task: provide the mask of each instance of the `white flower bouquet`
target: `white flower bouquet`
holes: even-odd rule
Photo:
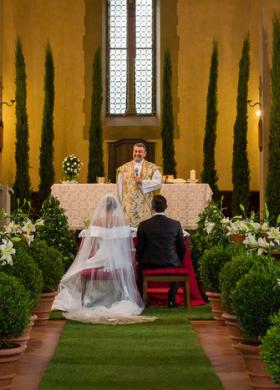
[[[64,158],[64,160],[62,162],[62,167],[65,181],[73,181],[79,175],[82,165],[82,163],[78,157],[73,154],[70,155]]]

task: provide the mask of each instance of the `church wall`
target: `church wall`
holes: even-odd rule
[[[208,80],[213,37],[218,41],[219,56],[218,103],[218,121],[216,155],[216,166],[219,178],[219,189],[224,190],[231,190],[231,171],[233,132],[236,110],[238,68],[244,36],[250,32],[250,65],[249,98],[254,102],[258,101],[259,65],[259,1],[253,0],[160,0],[160,16],[161,22],[160,41],[160,56],[162,60],[165,48],[169,48],[171,52],[173,71],[173,97],[175,124],[175,144],[178,176],[188,178],[190,169],[196,169],[197,173],[201,173],[203,157],[203,143]],[[88,143],[87,136],[90,117],[92,65],[94,53],[97,47],[101,45],[104,54],[104,30],[102,23],[104,16],[103,0],[51,0],[46,2],[42,0],[3,0],[2,14],[3,30],[2,40],[3,54],[3,101],[15,98],[15,61],[14,56],[16,35],[20,37],[26,62],[27,84],[27,105],[29,120],[30,142],[30,173],[33,189],[37,191],[38,183],[40,137],[44,94],[43,89],[45,49],[48,40],[52,47],[55,69],[55,164],[57,181],[61,179],[61,161],[67,154],[76,153],[84,163],[80,178],[81,182],[86,182],[88,154]],[[115,126],[104,120],[104,158],[106,170],[108,165],[107,142],[125,138],[141,138],[156,142],[156,162],[161,166],[160,122],[151,126],[135,125],[123,125]],[[0,181],[13,184],[15,171],[14,153],[15,133],[15,108],[3,106],[4,134],[4,148],[0,158]],[[256,109],[248,109],[248,147],[251,175],[250,190],[259,190],[259,160]],[[264,23],[268,34],[267,39],[271,43],[271,19],[274,9],[280,10],[279,0],[265,0]],[[160,76],[162,81],[162,61],[159,64]],[[268,46],[269,58],[272,46]]]
[[[60,164],[65,155],[72,153],[80,154],[86,143],[83,139],[84,112],[83,107],[84,87],[83,37],[85,32],[84,27],[84,0],[52,0],[47,2],[39,0],[3,0],[3,25],[3,99],[8,100],[15,97],[15,46],[16,36],[20,38],[25,59],[27,79],[27,108],[29,123],[30,149],[30,175],[33,189],[36,190],[39,182],[38,172],[40,140],[44,94],[43,95],[45,53],[47,42],[51,45],[55,69],[55,103],[54,116],[55,138],[54,144],[55,154],[55,163],[57,178],[61,178],[61,171]],[[12,184],[14,180],[15,170],[14,152],[15,140],[15,108],[8,108],[3,108],[4,132],[4,146],[2,156],[2,170],[0,180]]]

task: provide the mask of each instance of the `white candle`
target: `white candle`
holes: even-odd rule
[[[195,181],[196,179],[196,171],[192,169],[191,171],[190,169],[190,179],[191,181]]]

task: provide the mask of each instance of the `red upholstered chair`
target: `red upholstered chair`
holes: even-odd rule
[[[184,299],[185,305],[189,310],[190,306],[190,282],[189,277],[190,269],[188,263],[189,253],[190,255],[189,241],[187,237],[185,238],[186,248],[186,252],[183,261],[182,267],[175,267],[165,268],[151,269],[143,270],[143,300],[146,305],[147,300],[148,286],[149,282],[164,283],[169,282],[167,283],[174,282],[180,282],[183,284],[184,292]]]
[[[190,301],[189,280],[189,276],[186,272],[186,269],[182,267],[178,268],[173,267],[171,268],[165,268],[157,269],[143,270],[143,300],[146,305],[147,300],[148,282],[155,282],[159,283],[164,282],[182,282],[184,289],[185,306],[190,309]]]

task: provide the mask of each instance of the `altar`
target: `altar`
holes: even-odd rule
[[[65,183],[61,184],[54,184],[51,189],[51,194],[59,200],[61,206],[65,211],[68,221],[70,229],[75,230],[79,230],[83,229],[85,221],[90,219],[94,209],[99,201],[104,195],[109,194],[116,195],[117,189],[115,184],[76,184],[72,183],[68,184]],[[166,211],[166,216],[180,221],[183,228],[190,230],[195,229],[198,217],[212,197],[212,190],[208,184],[200,183],[194,184],[163,184],[160,193],[167,199],[168,207]]]

